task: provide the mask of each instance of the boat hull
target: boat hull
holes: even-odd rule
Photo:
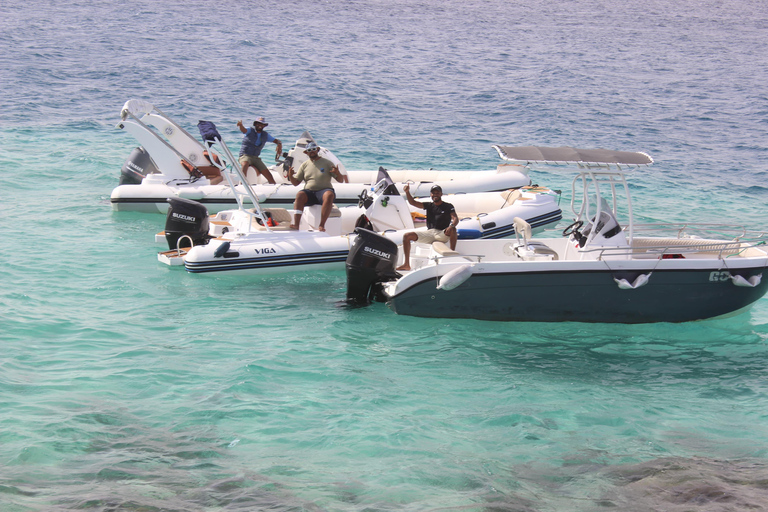
[[[188,272],[197,274],[208,273],[235,272],[239,274],[273,274],[291,272],[342,269],[349,251],[350,242],[347,236],[323,236],[318,233],[315,237],[308,233],[287,237],[264,236],[241,242],[214,241],[204,246],[198,246],[191,248],[184,258],[184,266]],[[220,249],[224,243],[228,244],[224,250]]]
[[[114,211],[137,211],[151,213],[166,213],[168,209],[168,199],[177,197],[193,200],[205,205],[210,213],[216,213],[223,210],[237,208],[237,201],[231,188],[226,184],[215,185],[191,183],[167,184],[160,175],[150,175],[140,184],[119,185],[112,191],[110,200]],[[429,197],[431,185],[438,183],[442,186],[444,194],[485,192],[498,192],[529,185],[530,179],[526,174],[515,171],[496,172],[492,171],[466,171],[461,179],[455,179],[417,182],[411,185],[411,193],[417,197]],[[277,185],[257,184],[251,186],[262,206],[272,206],[289,207],[293,204],[297,193],[303,186],[297,187],[287,183],[282,183]],[[333,183],[336,196],[334,202],[339,206],[358,204],[360,194],[365,189],[371,188],[371,184],[356,179],[355,183]],[[429,178],[432,171],[412,171],[414,175],[425,179]],[[367,178],[370,173],[363,171],[350,171],[353,178],[357,172],[365,175],[359,179]],[[252,206],[249,198],[245,195],[244,200],[246,207]],[[396,187],[402,192],[403,185],[399,182]],[[237,187],[238,193],[244,193],[243,187]],[[438,171],[434,171],[433,176],[439,177]]]
[[[722,266],[718,268],[682,269],[634,269],[630,272],[611,270],[569,270],[478,272],[453,290],[436,289],[437,276],[424,280],[388,298],[388,304],[396,313],[421,317],[470,318],[485,320],[546,322],[563,321],[615,323],[684,322],[727,315],[750,306],[768,291],[768,278],[753,287],[736,286]],[[635,289],[621,289],[615,279],[632,279],[642,274],[650,274],[647,284]],[[762,273],[766,268],[764,264],[731,271],[747,279]]]

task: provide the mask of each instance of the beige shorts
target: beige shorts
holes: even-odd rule
[[[445,234],[444,230],[436,229],[429,229],[425,231],[415,231],[417,238],[417,242],[422,243],[430,244],[436,241],[442,242],[446,242],[449,240],[449,236]]]
[[[239,157],[239,161],[242,166],[247,163],[258,170],[263,171],[267,171],[268,169],[267,167],[260,158],[261,157],[255,156],[244,155]]]

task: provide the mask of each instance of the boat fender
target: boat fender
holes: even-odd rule
[[[440,278],[436,288],[448,291],[452,290],[464,283],[468,279],[470,278],[473,272],[472,265],[470,264],[465,264],[448,272]]]
[[[753,288],[757,286],[761,282],[762,274],[754,275],[748,278],[746,278],[740,275],[736,274],[737,275],[729,275],[734,285],[741,287],[748,287]]]
[[[230,246],[230,242],[224,242],[218,247],[214,253],[214,257],[217,258],[221,257],[229,250]]]
[[[641,287],[647,284],[652,273],[646,274],[641,274],[631,283],[626,279],[620,279],[614,278],[614,280],[618,285],[619,289],[636,289]]]

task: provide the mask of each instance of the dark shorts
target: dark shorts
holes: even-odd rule
[[[323,196],[326,191],[331,191],[334,195],[335,200],[335,193],[333,188],[328,188],[315,191],[311,190],[303,189],[302,192],[304,192],[307,197],[307,201],[305,206],[311,206],[315,205],[322,204],[323,200]]]

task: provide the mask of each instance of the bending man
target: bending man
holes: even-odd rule
[[[302,182],[306,182],[305,188],[297,193],[294,204],[294,222],[291,226],[292,229],[299,229],[300,221],[304,207],[321,204],[321,219],[318,227],[318,231],[325,231],[325,224],[332,210],[335,193],[332,187],[332,177],[341,183],[343,179],[338,169],[330,160],[319,156],[319,147],[313,142],[308,142],[304,151],[308,155],[309,159],[301,164],[298,170],[294,175],[294,168],[290,167],[288,173],[288,179],[295,186],[299,186]]]
[[[450,241],[451,250],[455,249],[457,241],[456,225],[460,222],[452,204],[442,201],[442,188],[438,185],[433,185],[430,191],[431,202],[420,202],[415,200],[410,193],[409,185],[405,184],[404,191],[408,202],[415,207],[426,210],[427,222],[427,231],[409,232],[403,235],[403,241],[404,263],[396,270],[410,270],[410,253],[411,243],[417,241],[421,243],[431,243],[436,241],[445,242]]]

